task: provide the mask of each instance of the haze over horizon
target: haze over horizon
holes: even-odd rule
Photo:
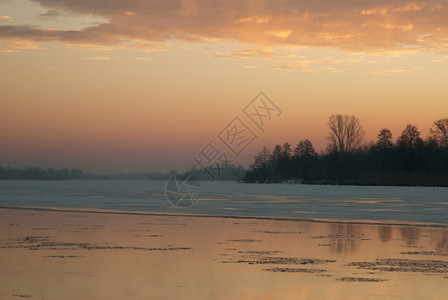
[[[247,122],[257,137],[241,154],[236,163],[247,165],[263,145],[270,147],[288,142],[294,147],[300,139],[310,138],[317,150],[324,150],[328,141],[328,117],[333,114],[357,115],[366,132],[365,142],[374,141],[381,127],[392,130],[394,141],[408,123],[416,125],[424,138],[435,120],[448,117],[448,90],[446,86],[448,71],[448,1],[318,1],[213,1],[191,0],[155,1],[132,0],[128,1],[0,0],[0,141],[0,166],[80,167],[86,171],[107,173],[184,170],[194,165],[193,157],[212,140],[237,116],[246,121],[243,110],[262,90],[281,111],[281,115],[267,122],[263,132]]]

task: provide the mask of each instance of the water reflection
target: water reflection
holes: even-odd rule
[[[332,253],[343,254],[353,254],[357,252],[359,248],[361,242],[362,234],[360,234],[360,227],[350,224],[330,224],[330,250]]]
[[[430,237],[431,244],[435,247],[434,248],[440,252],[448,252],[448,231],[446,230],[436,230],[438,231],[433,231]]]
[[[413,246],[419,241],[420,237],[420,229],[415,227],[401,227],[400,230],[402,239],[405,241],[407,246]]]
[[[391,240],[392,238],[392,227],[388,226],[379,226],[378,229],[379,238],[380,238],[382,242],[387,242]]]
[[[21,295],[35,299],[57,299],[144,299],[149,297],[159,299],[341,299],[446,299],[446,269],[437,269],[448,259],[441,250],[448,251],[448,229],[424,227],[305,222],[293,222],[278,220],[187,217],[178,216],[87,213],[70,213],[0,209],[0,228],[8,228],[0,231],[0,276],[1,280],[0,299],[24,298]],[[42,290],[42,282],[58,283]],[[409,249],[406,244],[418,245],[418,249]],[[185,250],[167,249],[186,246]],[[23,282],[27,282],[26,289],[22,289]],[[68,248],[55,250],[63,245]],[[87,252],[85,245],[92,247]],[[367,268],[357,268],[363,264]]]

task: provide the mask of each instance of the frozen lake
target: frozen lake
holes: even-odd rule
[[[304,218],[383,220],[448,223],[448,188],[428,187],[379,187],[284,184],[245,184],[233,182],[201,182],[201,194],[197,204],[187,208],[176,208],[167,201],[165,194],[166,181],[91,180],[87,181],[80,181],[0,181],[0,206],[66,207],[172,213],[247,216],[291,217]]]

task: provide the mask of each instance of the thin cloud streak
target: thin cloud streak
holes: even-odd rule
[[[260,48],[251,48],[247,49],[225,53],[226,52],[215,52],[216,57],[221,58],[229,58],[243,60],[252,60],[260,58],[264,60],[270,60],[274,58],[294,58],[296,55],[289,54],[287,55],[278,53],[270,49]]]
[[[379,75],[386,76],[398,73],[408,73],[413,72],[413,70],[403,69],[381,69],[383,70],[378,70],[371,72],[371,74],[375,74]]]
[[[86,57],[82,59],[87,60],[93,60],[104,61],[108,61],[111,59],[108,57]]]

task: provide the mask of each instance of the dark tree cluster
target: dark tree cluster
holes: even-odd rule
[[[282,145],[276,145],[272,151],[264,147],[257,153],[252,164],[244,177],[244,182],[258,182],[265,183],[280,182],[290,180],[308,183],[361,184],[384,185],[439,185],[448,186],[448,118],[435,121],[433,126],[430,130],[431,135],[424,140],[416,126],[409,123],[395,140],[390,130],[385,128],[380,130],[375,142],[364,143],[364,131],[357,117],[345,115],[334,115],[329,118],[329,143],[325,152],[318,154],[309,139],[301,140],[293,149],[289,143]]]

